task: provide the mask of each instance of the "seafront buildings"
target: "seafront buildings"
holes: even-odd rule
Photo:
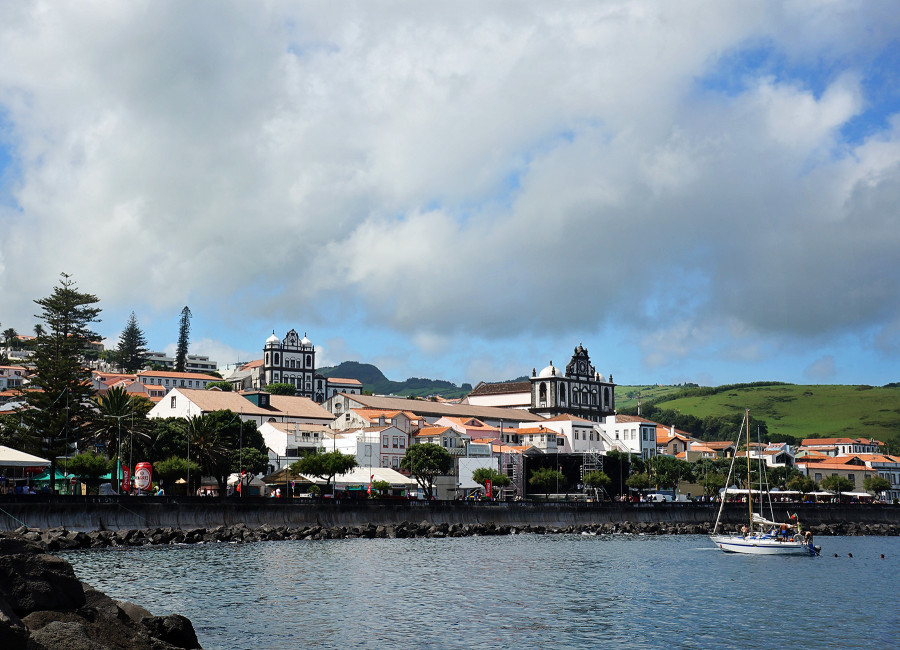
[[[196,357],[192,372],[177,373],[167,369],[147,370],[131,375],[97,369],[93,374],[93,387],[100,396],[115,386],[154,402],[149,418],[190,417],[228,409],[259,428],[270,456],[267,474],[274,475],[304,454],[317,450],[339,451],[354,456],[362,469],[392,471],[397,485],[410,485],[399,473],[401,461],[409,446],[428,442],[444,447],[454,460],[454,472],[437,482],[440,498],[454,498],[480,487],[472,479],[472,471],[484,466],[506,474],[512,482],[505,496],[520,497],[528,494],[527,471],[541,466],[561,470],[568,479],[563,491],[581,492],[580,478],[588,471],[606,469],[614,475],[617,468],[605,461],[611,451],[647,461],[657,456],[670,456],[693,463],[748,454],[769,468],[792,467],[819,483],[828,476],[841,476],[851,482],[855,493],[862,495],[864,478],[877,474],[891,482],[884,498],[900,499],[900,458],[883,453],[883,443],[863,438],[807,439],[796,450],[785,444],[751,445],[750,450],[739,450],[730,441],[705,441],[642,417],[617,414],[615,407],[615,382],[597,371],[586,348],[578,344],[563,369],[550,363],[524,381],[501,383],[479,383],[464,399],[454,402],[362,394],[362,384],[356,379],[326,377],[316,372],[315,347],[310,339],[293,328],[280,338],[274,332],[263,342],[261,358],[234,367],[222,377],[205,373],[207,357]],[[19,387],[28,381],[26,366],[4,366],[0,368],[0,390]],[[271,394],[264,389],[271,384],[287,384],[295,390],[295,396]],[[703,486],[683,483],[681,490],[693,498],[703,493]],[[234,388],[230,393],[214,387],[223,380]],[[157,369],[169,360],[156,355]],[[626,491],[620,475],[617,493]]]

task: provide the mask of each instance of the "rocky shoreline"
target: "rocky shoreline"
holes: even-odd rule
[[[528,534],[585,534],[598,535],[631,534],[657,535],[710,534],[713,522],[702,524],[674,523],[635,523],[629,522],[563,526],[474,524],[433,524],[427,521],[421,523],[403,522],[396,525],[378,525],[371,523],[361,526],[264,526],[252,528],[244,524],[187,530],[172,528],[155,528],[112,531],[108,530],[85,532],[55,528],[40,530],[21,528],[6,534],[11,538],[35,544],[46,552],[79,549],[209,543],[242,543],[284,540],[315,540],[361,538],[432,538]],[[900,524],[885,524],[836,523],[807,526],[815,536],[843,535],[888,536],[900,536]],[[723,532],[737,532],[739,525],[724,525]]]
[[[0,536],[0,647],[12,649],[47,650],[98,650],[120,648],[156,650],[200,648],[193,626],[187,618],[179,615],[155,616],[138,605],[113,599],[78,580],[71,565],[63,559],[46,553],[49,545],[28,541],[21,535]]]

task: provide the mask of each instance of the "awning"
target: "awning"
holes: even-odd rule
[[[44,473],[32,479],[35,482],[50,482],[50,471],[45,471]],[[69,477],[62,473],[57,469],[55,475],[57,481],[63,481],[68,480]]]
[[[0,467],[38,467],[45,468],[50,465],[50,461],[18,450],[8,447],[0,445]]]

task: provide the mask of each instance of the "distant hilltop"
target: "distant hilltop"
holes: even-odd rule
[[[435,380],[423,378],[409,378],[404,381],[393,381],[386,378],[379,368],[374,365],[352,361],[345,361],[337,366],[320,368],[316,372],[326,377],[335,377],[359,380],[363,385],[363,390],[376,394],[391,395],[425,398],[433,396],[438,396],[449,399],[461,398],[472,390],[472,384],[464,383],[460,386],[445,380]]]

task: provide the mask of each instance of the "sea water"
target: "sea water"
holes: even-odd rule
[[[364,539],[272,542],[104,549],[63,553],[81,579],[115,598],[134,602],[157,614],[180,613],[191,619],[204,648],[531,648],[594,648],[600,646],[648,648],[792,647],[797,648],[900,648],[900,616],[897,596],[900,537],[818,537],[815,542],[823,547],[821,557],[746,556],[722,553],[705,536],[665,536],[515,535],[438,539]]]

